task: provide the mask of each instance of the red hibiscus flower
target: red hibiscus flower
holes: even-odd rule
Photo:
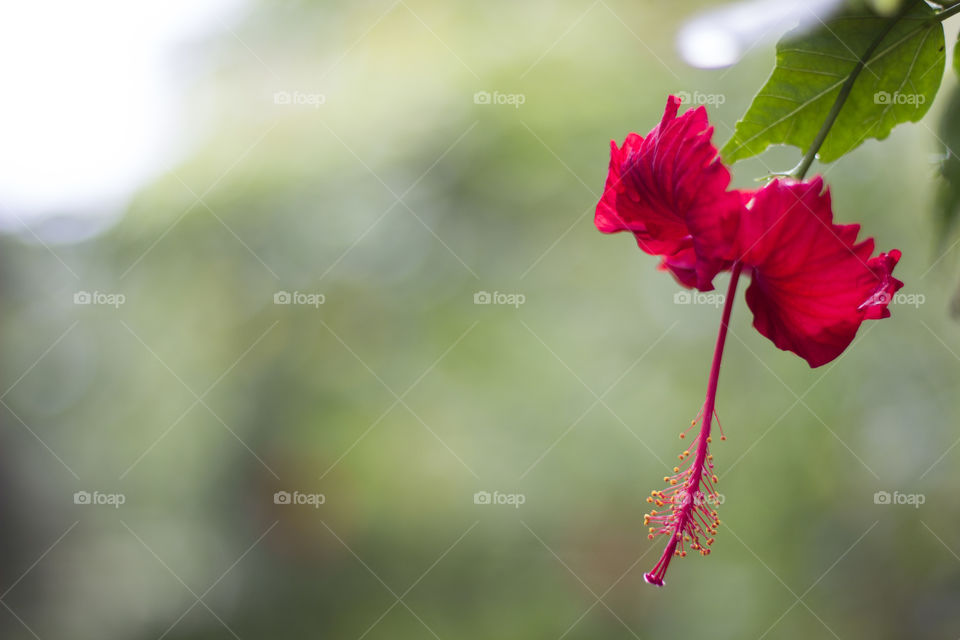
[[[730,175],[710,141],[713,129],[708,123],[705,109],[701,107],[677,116],[680,100],[670,95],[661,122],[644,138],[635,133],[629,134],[621,148],[611,141],[611,160],[603,196],[596,209],[595,224],[601,232],[631,231],[641,249],[650,254],[662,256],[661,268],[670,270],[681,284],[705,291],[713,289],[712,278],[729,264],[731,227],[743,206],[740,194],[727,190]]]
[[[889,317],[887,306],[895,293],[904,284],[890,275],[901,254],[896,250],[872,258],[874,243],[872,237],[857,243],[858,225],[837,225],[833,223],[829,190],[824,190],[822,179],[818,177],[806,183],[774,180],[757,193],[745,214],[741,216],[736,239],[736,256],[752,273],[752,282],[746,292],[746,300],[754,315],[754,327],[781,349],[794,352],[816,368],[836,358],[850,344],[863,320]]]
[[[632,231],[642,251],[662,257],[660,267],[670,271],[681,284],[704,291],[712,289],[712,280],[720,271],[731,270],[731,279],[724,306],[704,404],[691,426],[701,425],[692,445],[677,457],[689,465],[664,477],[667,489],[652,492],[647,501],[657,507],[644,518],[651,538],[668,535],[666,550],[645,580],[660,587],[673,556],[686,556],[688,549],[707,556],[720,523],[715,508],[717,497],[713,457],[709,450],[721,361],[736,288],[741,272],[752,276],[745,298],[754,315],[754,327],[781,349],[794,352],[815,368],[831,361],[847,349],[863,320],[885,318],[893,295],[903,284],[891,274],[901,255],[896,249],[873,257],[873,238],[858,241],[859,225],[834,225],[830,195],[819,177],[809,181],[773,180],[755,193],[728,190],[730,176],[709,140],[712,133],[703,106],[676,117],[680,101],[671,95],[661,122],[644,138],[632,132],[620,148],[613,144],[607,183],[594,220],[601,232]]]

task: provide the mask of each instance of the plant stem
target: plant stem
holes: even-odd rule
[[[871,43],[862,56],[858,56],[858,61],[842,86],[824,122],[803,159],[793,173],[797,180],[803,180],[842,109],[851,92],[856,80],[865,67],[870,58],[901,18],[913,8],[915,0],[907,0],[896,15],[890,19],[881,32]],[[938,18],[958,7],[943,12],[937,16]],[[943,20],[950,16],[943,16]]]
[[[719,330],[709,377],[700,436],[700,443],[694,463],[695,467],[702,467],[706,454],[706,440],[710,435],[711,423],[714,411],[722,357],[723,352],[737,286],[742,267],[741,262],[736,262],[733,267],[721,319],[721,325]],[[699,481],[699,474],[695,474]],[[695,488],[700,487],[698,482]]]
[[[934,20],[941,22],[956,14],[960,11],[960,2],[958,2],[937,14],[934,18]]]
[[[903,16],[907,14],[916,2],[907,0],[897,15],[893,16],[880,34],[870,45],[851,72],[841,89],[829,113],[811,146],[798,166],[792,173],[799,181],[804,178],[819,150],[836,120],[850,93],[856,80],[877,48]],[[938,13],[929,19],[934,22],[942,22],[960,12],[960,1]],[[910,37],[914,33],[926,28],[925,24],[906,34],[905,38]]]

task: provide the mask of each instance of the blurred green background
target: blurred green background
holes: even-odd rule
[[[894,306],[892,319],[866,324],[844,357],[816,371],[758,335],[742,298],[735,306],[717,405],[728,439],[714,448],[725,499],[713,555],[674,561],[663,590],[642,581],[664,547],[644,535],[645,500],[682,448],[678,436],[702,403],[720,309],[673,303],[679,287],[625,236],[604,237],[592,227],[592,211],[605,179],[610,141],[658,122],[667,94],[682,91],[724,96],[708,108],[720,145],[772,68],[773,43],[757,46],[738,66],[713,72],[690,69],[675,54],[674,33],[703,3],[625,2],[265,2],[248,6],[243,20],[183,49],[190,153],[140,192],[115,225],[82,242],[47,244],[21,233],[0,239],[3,365],[0,458],[0,636],[13,639],[416,638],[954,638],[960,635],[960,535],[959,530],[960,326],[947,314],[957,272],[957,252],[938,251],[930,209],[935,187],[935,131],[945,98],[925,118],[824,168],[840,222],[860,222],[881,248],[904,251],[897,274],[924,304]],[[733,169],[738,187],[799,161],[798,149],[775,149]],[[122,506],[74,504],[77,491],[123,494]],[[922,506],[875,504],[877,491],[924,494]],[[523,295],[522,306],[473,304],[480,291]],[[123,294],[123,305],[73,303],[80,291]],[[523,505],[475,504],[475,493],[522,494]],[[322,295],[323,304],[274,304],[277,292]],[[520,105],[475,103],[480,91],[523,97]],[[274,494],[323,495],[323,504],[276,504]]]

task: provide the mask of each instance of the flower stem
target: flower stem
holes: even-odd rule
[[[709,378],[704,407],[698,448],[694,464],[695,469],[702,470],[707,451],[707,439],[710,435],[712,418],[714,413],[722,356],[726,339],[733,303],[739,278],[742,268],[742,264],[738,262],[734,264],[721,318],[721,325],[719,330]],[[694,473],[697,481],[693,489],[698,489],[701,473]]]

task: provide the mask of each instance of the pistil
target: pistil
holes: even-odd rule
[[[724,305],[703,408],[691,426],[700,421],[700,429],[695,441],[694,459],[686,471],[674,466],[673,474],[663,477],[668,486],[665,490],[653,491],[647,501],[658,507],[645,516],[645,525],[649,526],[648,538],[652,539],[657,535],[669,535],[669,540],[663,554],[652,570],[644,575],[646,582],[658,586],[664,586],[664,577],[673,556],[685,557],[688,549],[708,555],[720,522],[714,507],[718,501],[718,495],[715,488],[719,478],[714,473],[713,455],[709,453],[712,420],[715,416],[715,404],[722,358],[733,302],[742,265],[737,262],[734,266]],[[690,448],[679,455],[681,461],[690,457]],[[685,432],[680,437],[685,439]]]

